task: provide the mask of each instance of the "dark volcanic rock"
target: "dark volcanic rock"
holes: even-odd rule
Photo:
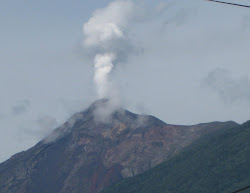
[[[49,136],[27,151],[19,153],[13,156],[8,160],[0,165],[0,193],[96,193],[108,186],[124,178],[132,176],[145,171],[158,164],[168,159],[184,147],[188,145],[202,135],[222,128],[236,126],[235,122],[226,122],[224,123],[216,122],[191,126],[187,126],[169,125],[152,116],[135,114],[123,109],[119,109],[115,111],[108,117],[101,121],[95,120],[99,110],[106,110],[109,100],[101,100],[92,104],[89,108],[82,112],[74,114],[67,122],[57,129]]]

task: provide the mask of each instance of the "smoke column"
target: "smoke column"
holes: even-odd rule
[[[97,92],[99,98],[103,98],[110,97],[111,90],[112,85],[109,79],[109,75],[112,71],[115,64],[120,63],[121,57],[127,57],[129,50],[128,48],[130,44],[125,32],[128,25],[134,10],[134,5],[132,1],[128,0],[115,1],[111,3],[106,7],[95,11],[92,16],[83,26],[84,42],[83,41],[84,46],[88,51],[93,58],[94,70],[94,81],[96,86]]]
[[[112,54],[105,53],[107,54],[100,54],[96,55],[94,63],[95,71],[94,80],[97,87],[98,96],[101,97],[106,97],[107,94],[110,88],[110,86],[108,80],[108,74],[112,71],[113,65],[113,63],[112,63],[115,58],[113,54],[111,53]]]

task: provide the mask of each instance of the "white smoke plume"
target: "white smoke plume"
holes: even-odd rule
[[[135,8],[134,3],[130,0],[121,0],[110,3],[107,7],[100,9],[96,10],[92,16],[83,26],[84,42],[84,46],[88,51],[91,50],[91,54],[93,58],[94,62],[93,62],[95,71],[94,74],[94,81],[96,85],[97,93],[99,98],[107,98],[111,97],[110,93],[112,89],[112,85],[109,80],[109,75],[112,71],[115,64],[120,62],[126,58],[129,52],[131,52],[132,47],[133,47],[127,35],[127,28],[130,20],[133,16]]]
[[[100,97],[106,97],[110,87],[111,87],[108,80],[108,74],[111,72],[114,65],[113,64],[114,58],[115,60],[115,55],[111,53],[108,53],[104,54],[100,54],[96,55],[94,62],[95,71],[94,80],[98,88],[97,90],[99,98]]]

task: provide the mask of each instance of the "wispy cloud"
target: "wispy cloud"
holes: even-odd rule
[[[18,102],[16,102],[18,103],[14,105],[11,110],[13,116],[14,115],[19,115],[25,113],[30,107],[30,101],[28,100],[23,100]]]
[[[248,76],[244,76],[238,77],[235,78],[231,72],[221,68],[218,68],[208,73],[207,77],[204,80],[204,85],[211,89],[211,90],[215,92],[227,103],[231,103],[241,101],[250,102],[250,80]]]

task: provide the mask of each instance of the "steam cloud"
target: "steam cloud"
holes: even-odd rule
[[[88,51],[90,50],[92,56],[93,54],[93,62],[95,71],[94,74],[94,81],[96,86],[97,92],[99,98],[109,98],[112,89],[112,85],[109,79],[109,75],[112,71],[115,65],[125,59],[128,55],[133,47],[127,35],[126,30],[128,26],[130,20],[133,16],[135,6],[133,2],[129,0],[121,0],[119,1],[115,1],[111,3],[106,7],[101,9],[96,10],[92,16],[83,26],[84,42],[84,46]]]
[[[104,54],[100,54],[96,55],[94,63],[95,69],[95,71],[94,80],[98,88],[97,92],[99,97],[106,97],[107,94],[110,86],[108,80],[108,74],[112,71],[114,64],[113,66],[113,61],[115,58],[114,54],[110,53],[106,53]]]

